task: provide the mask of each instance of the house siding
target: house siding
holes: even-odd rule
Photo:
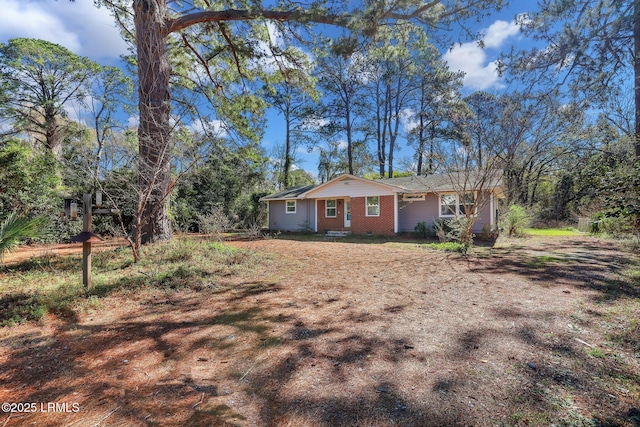
[[[318,222],[317,220],[318,233],[324,233],[330,230],[344,230],[344,213],[345,199],[338,198],[336,205],[336,217],[326,217],[325,200],[317,200],[317,214]],[[351,208],[352,214],[351,224],[353,227],[353,204]]]
[[[356,234],[394,235],[395,215],[395,204],[393,195],[381,195],[379,199],[380,205],[380,216],[366,216],[366,197],[351,197],[351,231]],[[374,196],[378,194],[371,194]]]
[[[434,220],[440,218],[439,213],[440,206],[439,203],[439,195],[434,193],[428,193],[423,201],[417,201],[409,202],[399,200],[399,232],[411,232],[415,231],[415,226],[420,222],[424,222],[429,226],[433,224]],[[478,233],[482,231],[483,227],[487,224],[490,228],[496,224],[491,224],[491,207],[489,201],[490,194],[487,194],[487,199],[483,201],[485,205],[480,211],[473,229],[474,233]]]
[[[433,224],[434,220],[439,217],[439,196],[433,193],[426,194],[425,201],[405,201],[399,200],[399,219],[398,223],[399,227],[399,232],[412,232],[415,230],[415,226],[420,222],[424,222],[427,224]]]
[[[313,200],[296,200],[296,214],[286,213],[286,200],[270,200],[268,209],[269,211],[269,222],[268,226],[270,230],[295,232],[312,231],[315,223],[315,212]]]
[[[474,225],[473,232],[477,233],[481,232],[484,226],[487,225],[490,229],[495,228],[496,224],[491,224],[491,205],[490,200],[491,194],[487,193],[484,200],[482,202],[484,205],[480,211],[477,220]]]
[[[294,232],[311,231],[322,233],[331,230],[349,230],[356,234],[392,235],[398,232],[413,232],[418,223],[424,222],[430,227],[440,216],[439,194],[435,193],[427,193],[424,201],[402,201],[402,195],[394,193],[391,188],[380,184],[347,177],[315,190],[311,190],[296,201],[296,214],[286,214],[286,200],[268,200],[269,218],[268,225],[271,230],[290,231]],[[496,214],[492,213],[491,194],[487,193],[486,199],[474,225],[474,233],[480,233],[485,225],[495,229]],[[380,215],[373,217],[366,216],[366,196],[378,196],[380,200]],[[327,199],[337,200],[335,218],[326,218],[325,204]],[[351,227],[345,227],[344,220],[345,203],[347,199],[351,201]]]

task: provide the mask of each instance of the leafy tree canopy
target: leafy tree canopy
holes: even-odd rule
[[[42,40],[18,38],[10,40],[7,44],[0,44],[0,115],[13,121],[13,133],[27,132],[34,139],[53,152],[58,152],[64,136],[64,123],[62,119],[66,117],[65,105],[72,101],[80,101],[85,94],[83,88],[92,75],[98,71],[99,66],[87,58],[77,56],[62,46]]]
[[[586,101],[603,103],[608,100],[619,96],[625,91],[634,89],[635,93],[635,112],[636,156],[640,157],[640,5],[637,0],[542,0],[539,5],[539,12],[519,16],[519,23],[524,33],[543,45],[528,51],[513,52],[503,64],[519,76],[528,76],[532,85],[542,85],[554,87],[568,85],[572,93],[581,97]]]

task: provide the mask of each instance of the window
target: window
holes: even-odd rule
[[[425,199],[425,195],[423,194],[405,194],[402,196],[402,200],[405,201],[424,201]]]
[[[296,201],[294,200],[292,201],[286,201],[286,213],[288,214],[292,214],[296,213]]]
[[[332,200],[326,200],[325,205],[326,210],[325,215],[327,217],[337,217],[336,200],[334,199]]]
[[[473,193],[466,193],[463,199],[463,197],[459,197],[460,201],[459,205],[459,209],[460,215],[466,215],[466,211],[467,209],[471,212],[469,213],[474,213],[475,209],[475,198]]]
[[[370,196],[366,198],[366,216],[379,216],[380,211],[379,202],[379,196]]]
[[[440,216],[442,217],[453,216],[457,215],[457,194],[444,194],[440,196]]]
[[[474,193],[466,193],[463,197],[457,194],[444,194],[440,196],[440,217],[445,217],[462,216],[466,215],[467,208],[471,213],[475,213],[475,200]]]

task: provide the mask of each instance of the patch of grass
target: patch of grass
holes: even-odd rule
[[[601,328],[606,332],[606,336],[611,345],[619,349],[623,349],[630,352],[635,358],[640,358],[640,302],[636,299],[629,299],[609,308],[607,315],[602,321]]]
[[[623,275],[630,279],[632,282],[636,282],[639,286],[640,284],[640,266],[631,266],[633,267],[628,267],[623,273]]]
[[[532,265],[536,266],[540,266],[545,265],[549,263],[557,263],[568,262],[568,260],[567,259],[551,255],[536,255],[538,256],[533,256],[530,258],[531,262]]]
[[[246,417],[242,416],[242,415],[235,412],[228,406],[223,404],[212,406],[208,406],[201,409],[203,411],[224,420],[233,419],[242,420],[246,420]]]
[[[467,251],[467,247],[461,243],[453,242],[446,242],[442,243],[432,243],[423,245],[423,247],[439,250],[447,252],[451,252],[466,253]]]
[[[92,256],[93,288],[87,291],[82,285],[81,257],[77,256],[53,257],[33,260],[13,266],[0,274],[0,326],[6,326],[39,320],[48,313],[70,320],[77,320],[77,312],[99,306],[102,299],[116,292],[123,293],[136,292],[145,288],[155,288],[174,290],[189,287],[197,291],[208,288],[211,283],[217,282],[218,278],[251,273],[266,259],[248,251],[226,246],[222,243],[182,238],[145,247],[143,259],[136,264],[127,248],[97,253]]]
[[[575,229],[570,227],[564,228],[546,228],[544,229],[526,228],[523,230],[524,234],[538,236],[554,237],[567,236],[579,236],[583,234]]]
[[[596,347],[589,350],[588,354],[592,357],[600,359],[604,359],[606,356],[606,354],[600,349]]]

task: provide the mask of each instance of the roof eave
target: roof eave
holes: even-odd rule
[[[342,180],[346,178],[350,178],[356,180],[371,183],[388,188],[394,192],[399,193],[403,192],[405,189],[401,187],[389,184],[383,183],[368,179],[349,174],[343,174],[331,180],[317,186],[300,195],[307,197],[311,193],[334,183]]]
[[[259,199],[259,201],[263,202],[264,201],[276,201],[295,200],[303,200],[306,198],[298,196],[289,197],[285,197],[271,198],[267,196],[264,197]]]

